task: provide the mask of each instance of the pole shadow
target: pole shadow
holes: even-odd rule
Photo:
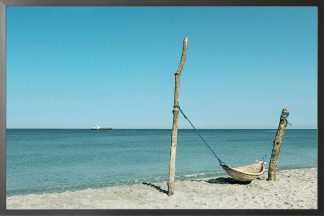
[[[163,193],[167,194],[167,191],[163,189],[159,186],[155,185],[151,183],[145,182],[141,183],[144,185],[150,186],[154,188],[160,192]]]

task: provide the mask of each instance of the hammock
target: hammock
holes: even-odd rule
[[[243,182],[250,182],[263,174],[265,169],[264,167],[264,163],[263,161],[259,161],[257,162],[246,166],[235,168],[233,168],[229,165],[224,165],[226,164],[221,165],[224,170],[233,178],[238,181]]]
[[[265,169],[264,166],[265,164],[263,160],[261,160],[255,163],[248,165],[236,168],[232,168],[231,166],[224,163],[216,154],[208,144],[203,138],[188,118],[183,112],[179,105],[175,105],[174,108],[178,108],[184,117],[191,125],[195,131],[213,154],[218,161],[221,167],[233,178],[238,181],[243,182],[250,182],[263,174]],[[286,121],[288,123],[287,121],[288,113],[283,113],[282,116]]]

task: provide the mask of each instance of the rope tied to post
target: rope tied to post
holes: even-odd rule
[[[183,116],[190,124],[195,131],[201,139],[207,146],[209,150],[213,153],[214,156],[218,161],[221,166],[224,166],[225,164],[216,154],[213,150],[205,140],[200,134],[193,124],[191,122],[187,116],[186,116],[182,110],[179,105],[174,105],[173,108],[175,108],[179,109],[179,110]]]
[[[286,124],[291,125],[288,121],[289,112],[288,111],[284,109],[281,114],[281,117],[279,117],[285,121],[285,128],[286,126],[288,125]]]

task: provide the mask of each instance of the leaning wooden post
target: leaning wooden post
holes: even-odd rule
[[[180,76],[185,62],[187,49],[188,45],[188,39],[189,38],[185,37],[183,43],[183,48],[180,63],[177,70],[175,74],[175,84],[174,97],[173,118],[173,122],[171,138],[170,160],[169,167],[169,176],[167,186],[168,184],[168,195],[170,196],[174,194],[174,185],[175,173],[176,151],[177,139],[178,123],[178,119],[179,109],[176,107],[179,106],[180,81]]]
[[[281,113],[279,125],[277,131],[274,142],[273,143],[273,148],[270,160],[268,172],[268,180],[273,181],[275,181],[276,180],[277,164],[281,144],[285,129],[288,123],[287,118],[289,114],[289,112],[288,110],[284,108]]]

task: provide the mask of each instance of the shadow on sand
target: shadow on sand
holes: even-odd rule
[[[230,177],[220,177],[216,178],[207,180],[190,180],[193,181],[202,182],[204,181],[211,184],[234,184],[247,185],[251,183],[252,182],[241,182],[234,179]],[[160,192],[167,194],[167,191],[163,189],[159,186],[155,185],[151,183],[145,182],[141,183],[144,185],[150,186],[154,188]]]
[[[252,183],[250,182],[241,182],[234,179],[230,177],[218,177],[218,178],[206,180],[190,180],[193,181],[204,181],[211,184],[237,184],[246,185]]]
[[[230,177],[217,177],[219,178],[211,179],[207,180],[206,182],[213,184],[237,184],[246,185],[251,183],[251,181],[249,182],[241,182],[234,179]]]
[[[145,185],[150,186],[154,188],[160,192],[167,194],[167,191],[163,189],[159,186],[155,185],[151,183],[144,182],[141,184]]]

